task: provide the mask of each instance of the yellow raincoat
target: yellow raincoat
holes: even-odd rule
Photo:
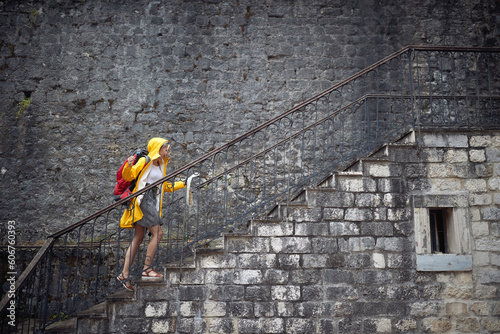
[[[126,164],[122,172],[122,177],[127,181],[131,181],[137,178],[137,182],[135,187],[133,193],[145,187],[147,180],[153,161],[154,160],[160,157],[159,152],[162,146],[168,140],[161,138],[152,138],[148,144],[148,149],[150,161],[145,167],[146,157],[141,158],[135,165],[131,166]],[[142,219],[143,214],[140,208],[140,203],[143,196],[141,195],[135,198],[134,198],[128,209],[126,209],[120,221],[120,226],[123,228],[132,228],[134,223]],[[164,191],[172,192],[185,187],[184,182],[179,181],[172,184],[168,182],[163,183],[159,204],[159,214],[161,218],[163,196]],[[169,159],[167,156],[164,160],[160,158],[160,169],[162,170],[163,176],[166,176],[166,169]]]

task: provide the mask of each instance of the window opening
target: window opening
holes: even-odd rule
[[[431,253],[448,253],[447,237],[447,232],[446,209],[430,209],[429,212],[430,227],[431,245]]]

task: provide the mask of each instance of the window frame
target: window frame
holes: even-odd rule
[[[449,200],[440,200],[435,195],[422,199],[421,197],[417,202],[423,205],[414,205],[414,224],[415,246],[417,271],[472,271],[471,241],[469,223],[469,211],[467,207],[450,206],[450,204],[458,202]],[[432,253],[430,214],[430,210],[442,210],[446,212],[446,233],[447,246],[446,253]]]

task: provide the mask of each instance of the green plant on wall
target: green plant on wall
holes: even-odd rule
[[[35,23],[37,19],[40,14],[40,12],[36,10],[31,10],[29,14],[29,26],[32,27]]]
[[[28,97],[24,99],[18,104],[19,106],[19,110],[18,110],[16,118],[20,118],[27,108],[31,103],[31,99],[32,98]]]

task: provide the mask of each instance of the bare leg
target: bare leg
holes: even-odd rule
[[[158,246],[159,242],[161,239],[163,235],[163,233],[160,225],[157,225],[152,227],[148,227],[148,229],[152,236],[149,244],[147,249],[145,261],[143,270],[148,270],[152,265]]]
[[[138,249],[143,240],[145,232],[145,227],[136,224],[134,228],[134,236],[131,244],[128,249],[126,253],[124,266],[122,272],[125,277],[128,277],[130,273],[130,264],[133,263],[135,257]]]

